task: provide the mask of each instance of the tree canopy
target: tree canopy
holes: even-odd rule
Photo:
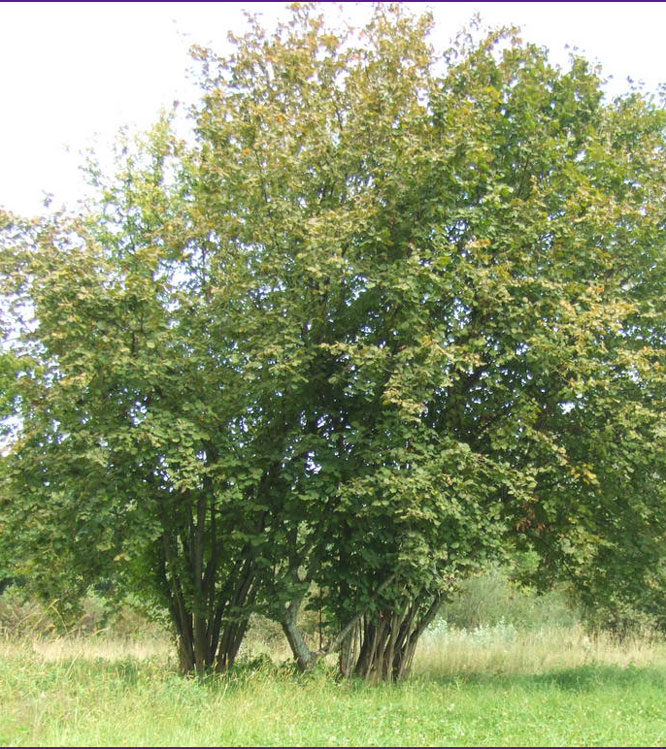
[[[367,27],[343,32],[327,26],[315,5],[294,5],[289,19],[269,34],[255,21],[227,59],[197,47],[202,98],[191,113],[195,137],[181,141],[166,116],[144,137],[120,143],[115,174],[89,165],[95,196],[80,210],[32,220],[3,215],[2,280],[6,303],[7,360],[13,432],[3,458],[2,521],[6,555],[46,591],[64,583],[71,591],[107,574],[169,609],[184,671],[232,666],[253,611],[280,620],[298,663],[306,668],[325,652],[339,650],[341,673],[397,679],[407,675],[418,638],[458,579],[519,547],[540,552],[542,580],[565,573],[591,590],[590,572],[618,563],[629,540],[656,549],[663,536],[665,111],[637,91],[608,102],[598,72],[579,56],[564,70],[550,64],[546,50],[522,42],[514,30],[460,35],[451,50],[435,52],[427,39],[432,19],[379,3]],[[322,609],[330,643],[314,652],[299,630],[298,613],[307,604]]]

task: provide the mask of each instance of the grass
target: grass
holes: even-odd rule
[[[501,623],[491,627],[480,627],[466,632],[441,627],[427,634],[419,653],[413,678],[405,684],[370,687],[356,682],[337,683],[326,672],[298,678],[289,668],[251,661],[231,676],[184,680],[175,673],[167,642],[156,640],[119,643],[102,637],[83,640],[5,641],[0,647],[0,745],[94,745],[148,746],[159,745],[331,745],[487,745],[663,745],[666,741],[666,713],[663,696],[666,685],[666,644],[638,638],[620,646],[607,638],[588,639],[578,627],[526,633]]]

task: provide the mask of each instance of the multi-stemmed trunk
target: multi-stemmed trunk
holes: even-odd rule
[[[202,673],[210,671],[225,672],[233,666],[248,627],[250,611],[256,596],[256,568],[252,560],[246,559],[235,568],[219,591],[210,590],[212,600],[208,606],[202,599],[188,603],[179,580],[174,575],[171,580],[171,591],[167,597],[169,609],[177,640],[180,669],[183,673]]]
[[[400,606],[360,615],[349,621],[327,647],[314,650],[309,648],[297,623],[297,616],[302,599],[295,599],[285,608],[281,623],[297,665],[302,672],[312,669],[320,659],[337,650],[340,675],[345,678],[357,677],[369,681],[400,681],[409,677],[419,639],[436,615],[441,602],[441,596],[425,594],[407,601]]]
[[[426,606],[425,596],[418,599],[410,601],[400,608],[396,607],[392,610],[383,610],[371,615],[367,614],[359,618],[341,643],[339,654],[339,667],[341,675],[345,677],[358,677],[370,681],[401,681],[409,676],[419,638],[436,615],[440,602],[440,596],[434,596]]]
[[[258,592],[258,570],[251,543],[236,548],[232,559],[228,545],[223,547],[218,536],[217,520],[214,508],[208,509],[204,499],[199,499],[185,533],[163,518],[163,532],[158,549],[160,581],[174,628],[177,643],[180,668],[183,673],[224,672],[233,666],[248,627],[250,613]]]
[[[181,595],[172,595],[169,604],[170,612],[176,635],[180,668],[183,673],[225,672],[233,666],[248,627],[250,610],[256,595],[256,571],[253,564],[246,560],[240,575],[229,579],[221,592],[217,595],[215,604],[205,612],[188,610]]]

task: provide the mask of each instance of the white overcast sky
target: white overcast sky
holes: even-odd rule
[[[137,2],[133,3],[1,2],[0,7],[0,102],[0,205],[21,214],[40,213],[45,191],[55,194],[55,204],[72,203],[81,195],[82,184],[78,175],[79,153],[96,141],[102,149],[111,142],[120,125],[147,128],[161,109],[176,100],[191,102],[194,92],[187,78],[189,45],[196,43],[224,51],[227,32],[243,30],[243,9],[262,12],[267,26],[286,11],[282,3]],[[557,63],[567,62],[566,44],[577,47],[591,59],[601,63],[615,94],[624,90],[627,77],[644,81],[650,91],[666,79],[666,3],[626,2],[456,2],[422,3],[403,3],[417,10],[432,9],[437,22],[433,42],[442,49],[458,30],[477,10],[487,25],[516,24],[522,28],[524,38],[548,47]],[[345,3],[344,13],[359,20],[368,12],[368,3]]]

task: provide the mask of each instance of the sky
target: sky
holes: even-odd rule
[[[53,206],[72,205],[83,195],[84,185],[80,172],[81,153],[93,146],[104,154],[121,126],[145,130],[156,118],[161,108],[170,107],[174,99],[188,104],[196,100],[188,49],[194,43],[225,52],[227,32],[243,32],[245,10],[261,13],[269,28],[285,11],[286,3],[133,2],[129,3],[1,2],[0,15],[0,206],[25,216],[42,212],[45,193],[54,195]],[[432,9],[436,24],[432,42],[443,50],[459,29],[477,12],[488,26],[511,24],[521,26],[523,39],[548,47],[555,62],[566,64],[569,44],[602,65],[611,95],[626,91],[626,78],[643,81],[652,92],[666,79],[666,46],[662,40],[666,21],[666,3],[628,2],[454,2],[426,3],[402,3],[417,12]],[[352,21],[362,21],[369,11],[369,3],[344,3],[343,13]]]

